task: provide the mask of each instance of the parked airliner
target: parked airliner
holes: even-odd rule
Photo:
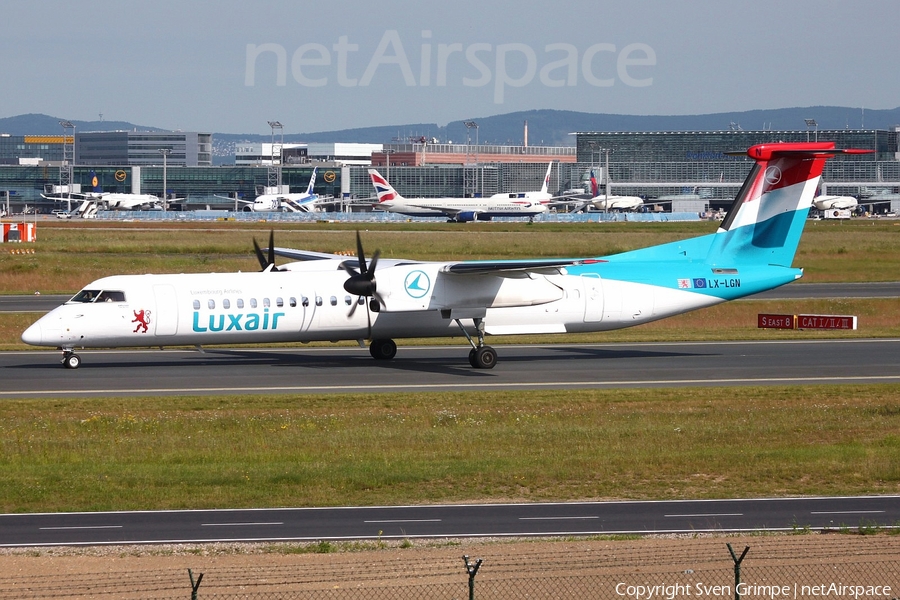
[[[552,163],[550,163],[544,180],[541,192],[501,193],[486,197],[460,198],[405,198],[398,193],[376,169],[369,169],[368,171],[379,201],[372,206],[378,209],[412,216],[427,217],[444,217],[456,222],[470,222],[478,220],[489,220],[494,217],[528,217],[530,221],[536,216],[548,211],[546,204],[551,198],[547,190]]]
[[[379,258],[378,251],[367,261],[358,232],[356,258],[323,253],[275,248],[271,237],[266,255],[253,240],[261,272],[157,275],[119,275],[96,280],[25,330],[21,339],[28,344],[61,348],[65,367],[76,368],[82,363],[76,348],[121,347],[355,340],[362,345],[370,339],[369,351],[377,360],[394,358],[397,338],[464,336],[470,344],[469,361],[474,368],[494,368],[498,353],[485,342],[485,336],[605,331],[641,324],[765,291],[799,279],[804,271],[791,265],[826,160],[840,153],[859,154],[866,150],[837,150],[832,142],[760,144],[745,152],[755,162],[728,214],[715,233],[608,256],[438,262]],[[292,258],[296,261],[276,266],[275,255]]]
[[[317,166],[312,172],[306,191],[298,193],[274,194],[268,193],[260,195],[252,201],[237,200],[246,204],[244,210],[251,212],[311,212],[321,199],[313,192],[317,173]]]

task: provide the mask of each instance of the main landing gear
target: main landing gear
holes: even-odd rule
[[[373,339],[371,342],[369,347],[370,353],[375,360],[390,360],[395,357],[397,350],[397,345],[392,339]]]
[[[482,318],[474,318],[477,334],[477,343],[469,334],[458,318],[454,320],[472,347],[468,356],[470,365],[474,368],[485,369],[491,369],[497,364],[497,353],[492,347],[485,344],[484,339],[484,323]],[[396,343],[391,339],[373,339],[369,346],[370,355],[377,360],[390,360],[395,357],[397,350]]]
[[[66,368],[73,369],[77,369],[81,363],[81,359],[79,355],[75,353],[72,349],[63,349],[63,354],[62,363]]]
[[[482,318],[474,318],[474,323],[476,327],[478,340],[476,343],[465,329],[459,319],[454,319],[456,323],[472,347],[469,353],[469,360],[470,364],[473,368],[492,369],[495,365],[497,361],[497,353],[491,346],[485,345],[484,338],[484,322]]]

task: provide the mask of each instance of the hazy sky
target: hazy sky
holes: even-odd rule
[[[591,0],[556,0],[552,2],[447,0],[311,1],[219,0],[213,2],[98,0],[87,1],[7,1],[0,10],[4,25],[0,40],[0,118],[33,112],[77,120],[119,120],[164,128],[227,133],[269,133],[268,120],[280,120],[286,134],[407,123],[439,123],[530,109],[553,109],[626,114],[689,114],[814,105],[838,105],[879,109],[900,107],[900,4],[895,0],[765,0],[725,1],[632,0],[626,3]]]

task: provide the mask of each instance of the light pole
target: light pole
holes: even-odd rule
[[[477,187],[477,176],[478,154],[478,124],[474,121],[465,121],[464,124],[467,129],[467,161],[468,159],[468,150],[469,132],[474,127],[476,135],[475,154],[476,180],[473,184],[473,196]]]
[[[170,154],[171,150],[170,148],[160,148],[159,152],[163,157],[163,197],[162,206],[163,212],[167,212],[167,156]]]
[[[63,151],[62,163],[60,167],[60,188],[65,190],[67,202],[67,211],[71,213],[71,199],[73,172],[73,167],[75,160],[74,132],[75,126],[73,123],[67,120],[62,120],[58,122],[64,130]],[[70,146],[69,142],[69,130],[71,130],[71,136],[72,142]]]
[[[804,119],[805,123],[807,127],[807,142],[809,142],[809,131],[812,126],[815,131],[815,141],[817,142],[818,131],[817,130],[818,125],[816,119]]]
[[[390,148],[384,148],[382,151],[385,156],[386,160],[386,179],[390,184],[390,154],[396,152],[396,149]]]

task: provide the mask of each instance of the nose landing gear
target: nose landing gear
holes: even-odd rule
[[[63,354],[62,363],[66,368],[71,369],[77,369],[81,363],[81,359],[79,355],[75,353],[72,349],[63,349]]]

